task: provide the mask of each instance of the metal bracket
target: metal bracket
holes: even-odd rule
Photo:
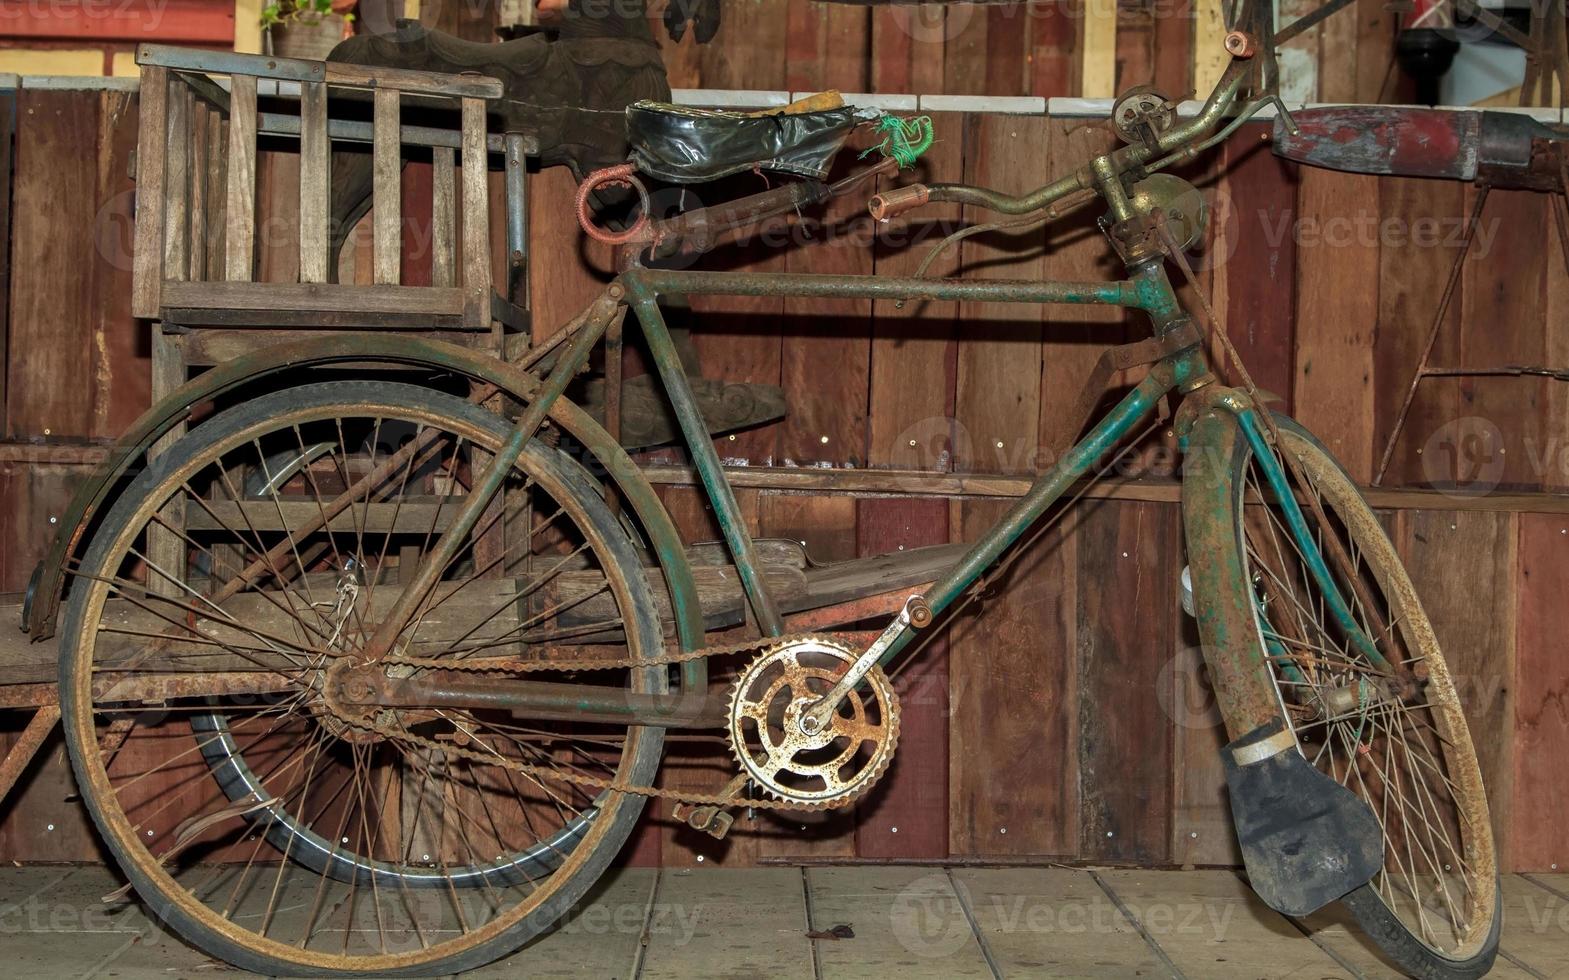
[[[706,805],[691,807],[684,803],[677,801],[672,808],[672,818],[683,822],[693,829],[703,832],[719,840],[724,840],[734,821],[734,815],[715,805]]]
[[[718,840],[724,840],[736,817],[721,805],[713,804],[693,806],[678,800],[673,806],[671,813],[673,819],[683,822],[693,829],[707,834]],[[749,781],[749,777],[744,771],[732,778],[720,792],[720,796],[730,800],[736,800]]]
[[[1298,741],[1293,731],[1287,727],[1268,737],[1238,745],[1231,750],[1234,763],[1239,766],[1248,766],[1262,762],[1281,754],[1298,748]]]

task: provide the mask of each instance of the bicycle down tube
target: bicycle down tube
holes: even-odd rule
[[[677,417],[696,472],[716,516],[749,603],[766,635],[782,633],[778,611],[763,579],[751,539],[673,347],[657,300],[661,294],[762,296],[783,294],[825,298],[967,300],[1027,304],[1084,304],[1121,306],[1147,312],[1160,335],[1185,319],[1162,269],[1153,264],[1137,269],[1129,280],[1105,282],[1068,282],[1005,280],[912,279],[885,277],[635,270],[622,275],[627,295]],[[1053,467],[1040,476],[1006,516],[938,583],[927,598],[934,614],[948,607],[1076,481],[1088,473],[1099,456],[1122,439],[1172,388],[1206,370],[1202,360],[1187,356],[1160,361],[1142,383]],[[882,661],[895,655],[908,641],[908,631],[880,653]]]

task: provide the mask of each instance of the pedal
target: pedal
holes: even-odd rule
[[[685,823],[691,828],[708,834],[718,840],[723,840],[734,821],[734,816],[720,807],[715,805],[688,807],[685,803],[677,802],[672,806],[672,817]]]

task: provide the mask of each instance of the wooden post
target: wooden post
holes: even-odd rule
[[[463,255],[464,324],[468,329],[482,330],[490,324],[491,273],[488,220],[488,189],[485,102],[477,98],[463,98],[462,104]]]
[[[148,570],[147,578],[149,591],[166,596],[180,595],[180,584],[186,581],[186,543],[179,535],[164,527],[150,525],[147,530],[147,559],[161,571]],[[180,337],[167,333],[159,326],[154,325],[152,342],[152,398],[156,402],[186,381],[186,366]],[[176,499],[160,510],[160,520],[173,528],[183,528],[185,520],[184,499]],[[185,434],[186,426],[182,423],[154,443],[149,452],[149,458],[155,458],[170,448]]]
[[[1081,94],[1083,98],[1106,98],[1116,96],[1116,67],[1117,3],[1113,0],[1090,0],[1084,7]]]
[[[432,217],[432,287],[453,287],[456,283],[455,254],[456,224],[455,151],[449,147],[435,147],[433,152]]]
[[[209,187],[209,143],[207,134],[211,126],[217,125],[217,114],[204,102],[192,100],[193,115],[191,123],[190,156],[190,202],[188,212],[188,254],[187,278],[192,281],[203,281],[206,277],[208,214],[210,208]]]
[[[399,123],[400,95],[396,90],[379,88],[375,92],[374,103],[373,164],[374,172],[373,195],[373,246],[374,258],[373,279],[376,284],[398,284],[400,280],[401,222],[401,148]]]
[[[226,214],[227,218],[225,277],[228,281],[249,282],[253,275],[255,224],[256,155],[256,80],[255,76],[235,75],[231,77],[231,100]]]
[[[189,86],[183,83],[171,87],[168,98],[166,137],[164,275],[168,280],[186,280],[188,276],[189,239],[188,227],[191,186],[190,150],[192,139],[193,100]]]
[[[149,67],[142,70],[140,94],[140,128],[137,160],[136,223],[133,265],[132,314],[141,318],[155,318],[159,312],[159,297],[163,275],[165,153],[168,85],[168,69]]]
[[[207,225],[205,236],[207,251],[204,278],[208,280],[223,279],[225,275],[225,245],[227,238],[227,213],[226,209],[228,124],[226,115],[213,111],[209,117],[207,163],[207,209],[204,219]]]
[[[328,279],[331,156],[328,133],[327,86],[319,81],[302,84],[301,112],[299,213],[300,282],[324,284]]]

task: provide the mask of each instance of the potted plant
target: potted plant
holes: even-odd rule
[[[351,34],[357,0],[270,0],[262,8],[262,21],[265,50],[270,54],[284,57],[322,60],[338,42]]]

